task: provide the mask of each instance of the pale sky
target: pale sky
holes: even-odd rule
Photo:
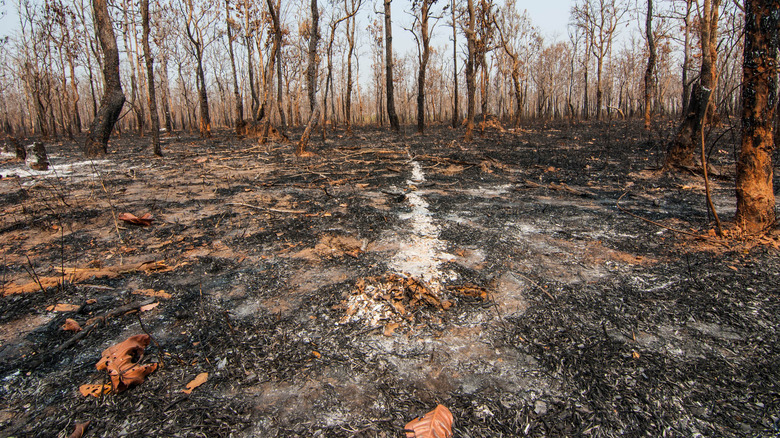
[[[517,4],[519,10],[526,9],[534,26],[538,28],[547,41],[551,41],[557,39],[567,39],[567,27],[569,20],[570,10],[574,2],[570,0],[520,0]]]

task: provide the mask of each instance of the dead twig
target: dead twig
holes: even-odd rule
[[[42,284],[42,283],[39,277],[35,271],[34,267],[31,262],[29,256],[26,256],[27,261],[29,266],[29,270],[28,271],[27,267],[23,267],[35,282],[37,283],[41,290],[44,294],[46,290]]]
[[[97,326],[98,322],[103,322],[112,317],[118,316],[134,310],[137,310],[141,307],[152,303],[156,300],[152,298],[146,300],[134,302],[120,307],[94,318],[90,319],[81,330],[55,349],[47,353],[44,353],[30,364],[31,368],[36,368],[48,358],[61,352],[71,347],[90,334],[93,329]]]
[[[112,201],[112,195],[108,190],[105,184],[102,174],[100,173],[95,165],[94,161],[90,160],[90,164],[94,173],[97,175],[100,181],[101,186],[103,190],[107,196],[107,201],[109,205],[112,215],[116,231],[119,238],[121,242],[124,242],[124,239],[120,231],[119,225],[116,213],[115,208]]]
[[[159,367],[162,368],[164,367],[163,350],[159,343],[157,342],[156,338],[149,333],[146,329],[142,321],[140,316],[140,312],[136,312],[135,314],[142,330],[146,335],[148,335],[158,349],[158,355]]]
[[[305,210],[297,210],[283,209],[264,207],[243,203],[228,203],[225,205],[241,206],[253,209],[260,211],[265,211],[281,213],[292,214],[304,214],[308,212]]]
[[[633,217],[651,224],[664,229],[677,233],[690,236],[698,239],[707,241],[711,243],[720,245],[728,247],[726,243],[715,240],[699,234],[673,228],[667,226],[660,223],[644,217],[635,214],[621,207],[619,203],[625,195],[630,192],[624,192],[618,199],[616,202],[616,207],[621,211]]]
[[[524,274],[512,272],[512,275],[518,275],[523,278],[537,288],[543,292],[554,301],[557,301],[555,297],[537,283],[525,275]]]

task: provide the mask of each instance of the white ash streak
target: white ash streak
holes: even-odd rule
[[[444,275],[438,268],[443,261],[451,260],[454,256],[444,253],[445,243],[438,239],[440,228],[434,221],[431,213],[428,209],[429,205],[421,195],[414,190],[426,179],[421,166],[418,162],[412,160],[412,172],[411,179],[406,182],[413,190],[405,196],[412,208],[411,212],[400,216],[408,222],[411,230],[410,236],[402,243],[402,248],[389,263],[389,267],[397,272],[424,280],[435,291],[439,290],[441,281]]]

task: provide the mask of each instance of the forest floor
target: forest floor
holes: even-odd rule
[[[704,183],[701,176],[658,172],[672,125],[647,133],[635,122],[531,124],[518,131],[490,129],[467,145],[458,131],[436,126],[423,136],[360,128],[353,137],[334,132],[325,143],[317,136],[312,158],[295,158],[292,144],[263,144],[222,133],[206,141],[189,134],[164,138],[164,158],[152,158],[145,138],[130,136],[112,139],[106,159],[86,162],[75,143],[47,144],[54,170],[35,172],[12,160],[0,162],[0,249],[2,256],[0,322],[0,436],[68,436],[77,423],[91,421],[85,436],[136,436],[399,437],[407,422],[443,403],[453,412],[455,437],[574,436],[709,436],[713,437],[780,436],[780,239],[776,231],[760,239],[717,238],[705,206]],[[123,392],[96,397],[80,395],[80,386],[109,380],[95,365],[106,348],[144,332],[154,338],[140,362],[162,364],[142,383]],[[732,135],[725,134],[710,156],[724,172],[712,181],[714,201],[721,218],[731,220],[735,209]],[[152,226],[135,226],[116,219],[122,213],[153,214]],[[187,395],[185,385],[202,372],[209,379]],[[69,317],[85,328],[78,335],[60,328]],[[159,306],[125,312],[154,300]]]

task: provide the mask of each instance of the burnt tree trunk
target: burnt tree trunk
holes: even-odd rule
[[[354,14],[360,6],[360,2],[357,3],[353,0],[352,5],[353,15],[347,21],[347,36],[348,42],[347,65],[347,74],[345,112],[345,120],[347,133],[351,135],[352,133],[352,102],[353,76],[352,59],[354,52],[355,42],[356,18]]]
[[[428,31],[429,11],[429,0],[422,0],[420,12],[420,30],[422,42],[422,56],[421,54],[418,76],[417,114],[417,128],[419,133],[424,133],[425,127],[425,83],[427,66],[430,55],[430,36]]]
[[[306,156],[312,154],[306,150],[313,129],[316,124],[320,114],[320,109],[318,104],[316,95],[317,91],[317,72],[318,68],[317,53],[317,47],[320,39],[319,24],[319,14],[317,0],[311,0],[311,7],[312,21],[310,37],[308,49],[308,62],[306,78],[307,82],[309,102],[311,112],[303,134],[297,145],[295,154],[298,156]]]
[[[701,71],[698,84],[694,86],[685,117],[680,126],[677,134],[669,146],[665,160],[664,169],[669,170],[677,168],[689,169],[697,166],[695,154],[701,141],[702,126],[704,125],[709,114],[713,112],[713,98],[709,100],[708,108],[704,111],[697,110],[702,104],[702,88],[713,92],[717,83],[717,35],[719,0],[704,0],[701,16],[700,35],[702,54]]]
[[[646,28],[645,29],[648,47],[648,60],[644,78],[644,84],[645,88],[644,93],[644,126],[646,130],[650,130],[652,115],[652,91],[654,87],[654,83],[653,79],[656,61],[656,47],[655,40],[652,28],[653,6],[653,0],[648,0],[647,5]]]
[[[254,75],[254,68],[252,34],[250,31],[251,27],[250,22],[250,4],[249,0],[244,0],[244,15],[245,21],[244,25],[245,31],[244,39],[247,52],[247,69],[251,100],[251,114],[252,120],[254,120],[259,111],[260,106]]]
[[[456,16],[455,0],[452,0],[451,5],[453,40],[453,65],[454,99],[453,104],[452,127],[457,128],[459,121],[459,116],[458,111],[459,107],[458,103],[458,80],[457,57],[457,39]]]
[[[84,145],[84,152],[89,157],[99,156],[107,153],[107,145],[114,126],[118,118],[125,101],[125,96],[122,91],[119,70],[119,52],[107,5],[107,0],[93,0],[92,4],[96,33],[101,45],[104,58],[103,66],[104,86],[104,93],[100,102],[100,106],[94,119]]]
[[[385,39],[386,61],[386,81],[387,109],[389,121],[392,129],[396,131],[400,131],[400,123],[396,112],[394,98],[393,63],[391,17],[391,0],[384,0]]]
[[[691,92],[691,85],[688,79],[690,60],[690,38],[691,40],[690,34],[691,22],[690,15],[692,7],[692,0],[686,0],[686,14],[684,20],[684,34],[683,53],[682,76],[682,101],[683,115],[687,109]]]
[[[198,85],[198,93],[200,113],[199,124],[199,131],[202,138],[211,138],[211,123],[206,85],[205,80],[205,74],[202,59],[202,46],[198,46],[198,54],[196,74],[196,82]]]
[[[466,29],[467,47],[466,77],[467,93],[467,115],[465,140],[470,142],[473,138],[475,111],[475,100],[476,86],[475,69],[476,47],[476,17],[474,7],[473,0],[468,0],[467,4],[468,10],[468,25]]]
[[[261,108],[267,108],[267,111],[261,111],[263,114],[261,121],[262,125],[259,141],[262,144],[266,143],[268,136],[271,131],[271,126],[274,107],[279,110],[278,101],[274,102],[274,86],[274,71],[277,64],[276,60],[280,53],[282,40],[280,23],[278,15],[278,7],[274,5],[273,0],[267,0],[268,13],[271,19],[274,30],[274,36],[266,73],[266,84],[263,102]]]
[[[772,124],[775,117],[778,79],[777,74],[777,53],[780,46],[780,0],[746,0],[745,5],[745,37],[743,67],[743,83],[742,98],[743,102],[741,147],[737,167],[736,191],[737,199],[737,209],[735,221],[742,230],[748,233],[761,232],[774,224],[776,219],[775,198],[773,188],[773,176],[772,155],[775,147]]]
[[[230,0],[225,0],[226,20],[226,30],[228,42],[228,49],[231,66],[234,99],[235,99],[235,113],[236,118],[235,125],[235,130],[237,135],[241,135],[244,131],[245,126],[243,104],[238,83],[233,44],[234,37],[232,27],[232,20],[230,16]]]
[[[142,20],[142,39],[143,49],[146,67],[148,91],[148,103],[150,112],[153,153],[158,156],[162,156],[159,131],[160,125],[157,109],[154,79],[153,59],[149,43],[149,35],[150,31],[149,20],[149,0],[140,0]]]

